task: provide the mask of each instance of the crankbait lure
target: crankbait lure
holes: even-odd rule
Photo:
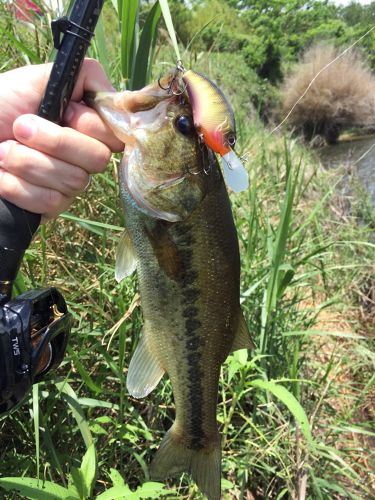
[[[202,138],[205,144],[222,157],[225,176],[228,184],[236,193],[247,189],[249,183],[248,174],[240,159],[233,150],[236,142],[236,131],[234,114],[232,109],[222,91],[211,81],[203,75],[192,70],[185,70],[180,66],[179,70],[183,72],[182,79],[185,85],[189,97],[193,112],[193,118],[195,127],[198,133]]]

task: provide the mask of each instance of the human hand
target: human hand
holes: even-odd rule
[[[55,217],[69,206],[77,195],[84,190],[89,181],[90,175],[103,171],[110,160],[111,152],[121,151],[124,146],[103,123],[96,112],[81,102],[84,91],[114,90],[98,62],[91,59],[85,59],[73,92],[72,99],[64,115],[64,128],[35,115],[42,99],[52,66],[51,64],[27,66],[0,74],[0,196],[18,206],[32,212],[42,214],[43,221]]]

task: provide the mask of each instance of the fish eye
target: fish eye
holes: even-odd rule
[[[228,135],[228,143],[230,147],[234,147],[236,143],[236,139],[235,135],[231,133],[231,134]]]
[[[185,115],[181,115],[176,118],[175,125],[179,132],[180,132],[184,135],[189,135],[193,132],[194,128],[194,125],[191,116]]]

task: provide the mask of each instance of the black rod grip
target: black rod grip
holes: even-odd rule
[[[40,223],[41,215],[32,213],[22,209],[7,201],[0,198],[0,282],[13,282],[16,276],[22,260],[25,251],[28,247]]]
[[[66,31],[61,43],[58,47],[58,51],[47,86],[46,91],[38,112],[40,116],[56,123],[61,123],[64,112],[70,100],[77,77],[92,36],[102,8],[104,0],[75,0],[71,13],[64,26],[64,22],[62,19],[55,21],[54,32],[54,38],[58,38],[59,29]]]

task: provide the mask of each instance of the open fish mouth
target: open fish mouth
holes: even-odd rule
[[[167,105],[174,98],[166,89],[171,76],[168,76],[162,79],[163,87],[157,83],[151,84],[140,90],[136,91],[125,91],[120,93],[114,92],[86,92],[83,98],[87,105],[95,109],[112,130],[118,138],[128,145],[133,145],[138,136],[142,137],[142,131],[152,132],[159,129],[164,119]]]
[[[203,197],[203,191],[197,178],[191,181],[191,172],[197,170],[195,152],[189,156],[194,156],[194,168],[185,168],[185,144],[181,144],[182,139],[193,144],[195,139],[192,131],[191,138],[183,137],[176,128],[174,120],[182,114],[191,113],[190,108],[182,96],[173,94],[168,90],[172,75],[168,76],[138,91],[85,93],[84,99],[87,104],[96,110],[103,120],[126,146],[120,168],[120,183],[130,195],[142,212],[149,216],[175,222],[187,217],[196,203]],[[171,159],[168,151],[180,139],[181,154]]]

